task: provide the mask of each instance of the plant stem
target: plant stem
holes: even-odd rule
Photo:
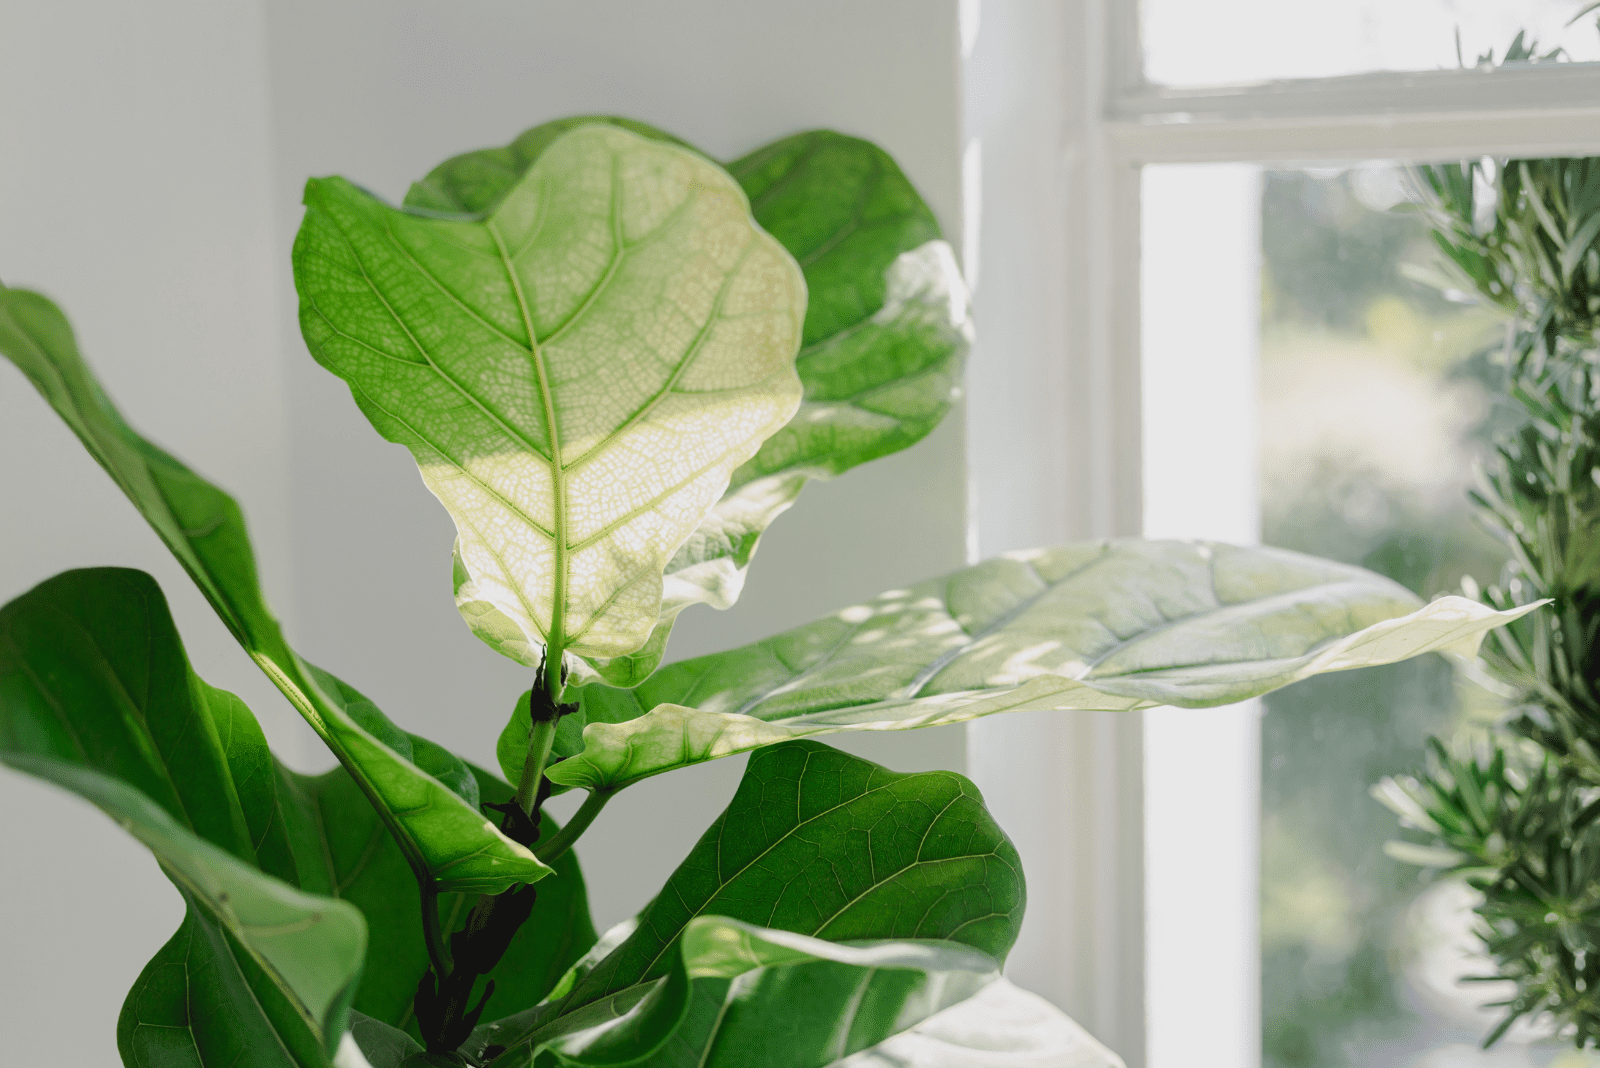
[[[564,650],[558,645],[553,644],[546,651],[542,661],[544,669],[544,688],[552,706],[560,706],[564,688]]]
[[[453,969],[448,945],[444,937],[439,920],[438,895],[436,885],[432,878],[418,879],[421,890],[421,912],[425,943],[434,973],[441,978],[448,977]]]
[[[454,1054],[469,1037],[496,986],[491,978],[474,1006],[471,998],[478,978],[488,976],[503,957],[513,937],[530,916],[538,895],[533,885],[514,886],[496,895],[481,895],[468,917],[465,927],[451,934],[447,945],[439,924],[436,888],[431,880],[424,883],[423,906],[424,931],[432,968],[421,980],[412,1006],[429,1055]],[[527,697],[530,726],[528,748],[513,803],[485,806],[505,813],[501,829],[511,839],[531,849],[538,840],[542,802],[550,795],[545,774],[559,717],[576,708],[559,704],[562,685],[560,649],[553,644]],[[605,804],[591,797],[575,831],[562,837],[558,850],[564,852]]]
[[[536,857],[547,864],[551,863],[570,849],[586,830],[616,791],[596,789],[590,791],[585,801],[569,822],[549,841],[535,851]]]
[[[516,794],[516,802],[524,811],[532,815],[536,797],[552,747],[557,724],[555,718],[542,722],[534,722],[530,733],[529,746]]]

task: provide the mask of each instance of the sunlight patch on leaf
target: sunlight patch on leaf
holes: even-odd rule
[[[1002,557],[850,609],[751,646],[675,664],[627,695],[598,685],[583,688],[584,751],[549,770],[550,779],[565,786],[620,788],[653,774],[787,740],[844,731],[889,731],[943,725],[1007,711],[1077,710],[1129,711],[1169,704],[1190,707],[1230,704],[1318,674],[1394,662],[1433,651],[1471,657],[1485,633],[1538,606],[1502,613],[1461,597],[1443,597],[1424,606],[1405,588],[1370,572],[1277,549],[1246,549],[1210,543],[1125,541],[1089,544]]]
[[[295,257],[303,330],[317,360],[348,381],[361,409],[384,436],[411,449],[427,484],[455,519],[457,602],[471,627],[496,649],[533,667],[547,641],[586,657],[620,657],[645,646],[660,617],[663,569],[728,486],[728,478],[794,413],[801,391],[793,366],[805,305],[805,282],[789,254],[752,222],[744,195],[723,170],[692,152],[607,125],[590,125],[557,137],[485,216],[450,218],[392,208],[339,178],[311,181]]]

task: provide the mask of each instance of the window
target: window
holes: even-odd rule
[[[967,59],[969,156],[981,159],[982,273],[974,304],[983,332],[971,387],[969,454],[977,496],[975,541],[981,554],[1076,537],[1140,534],[1255,540],[1262,530],[1281,542],[1296,486],[1260,460],[1263,446],[1282,453],[1285,398],[1263,393],[1293,361],[1295,374],[1366,375],[1370,366],[1312,367],[1313,355],[1288,345],[1284,308],[1261,290],[1263,259],[1291,254],[1273,243],[1298,224],[1273,206],[1326,195],[1376,218],[1396,161],[1600,153],[1600,64],[1583,62],[1455,70],[1455,26],[1468,64],[1492,46],[1501,57],[1513,27],[1525,24],[1581,61],[1600,58],[1593,19],[1563,30],[1579,3],[1398,0],[1384,4],[1192,4],[1155,0],[1136,5],[1100,0],[1041,15],[1036,6],[984,3]],[[1051,849],[1058,860],[1029,874],[1036,919],[1012,963],[1021,980],[1053,997],[1138,1068],[1261,1063],[1262,993],[1260,709],[1243,707],[1202,712],[1152,711],[1143,724],[1098,715],[979,723],[971,729],[971,769],[1027,857]],[[1472,330],[1406,289],[1375,313],[1427,333]],[[1417,502],[1371,498],[1372,480],[1348,483],[1350,517],[1370,525]],[[1452,1057],[1481,1030],[1441,1009],[1428,1047]],[[1423,1048],[1345,1047],[1350,1064],[1407,1065]],[[1267,824],[1266,859],[1309,871],[1284,849],[1282,820]],[[1434,413],[1446,423],[1471,417],[1472,399],[1463,394]],[[990,508],[985,486],[1035,485],[1033,498],[998,492]],[[1266,961],[1279,1012],[1283,961]],[[1410,384],[1435,398],[1439,391],[1417,367]],[[1041,184],[1056,207],[1038,209]],[[1307,544],[1328,556],[1354,551]],[[1444,531],[1460,517],[1435,515]],[[1380,301],[1364,294],[1360,316]]]

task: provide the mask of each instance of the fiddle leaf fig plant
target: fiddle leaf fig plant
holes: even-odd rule
[[[340,178],[312,181],[294,257],[304,333],[317,360],[349,382],[359,405],[382,435],[411,449],[427,483],[456,520],[457,602],[475,632],[504,654],[537,668],[545,649],[604,659],[636,652],[660,619],[664,567],[722,493],[732,473],[795,413],[802,391],[792,363],[805,310],[805,283],[796,262],[750,217],[745,196],[727,172],[692,152],[609,126],[580,126],[554,141],[488,212],[465,218],[424,215],[386,205]]]
[[[311,180],[293,258],[305,339],[383,437],[406,446],[456,525],[453,583],[463,619],[491,648],[530,669],[496,750],[503,779],[398,726],[348,682],[297,657],[264,602],[242,513],[232,498],[129,427],[90,373],[63,314],[41,294],[0,286],[0,351],[24,372],[163,538],[240,643],[339,759],[335,771],[306,777],[277,762],[245,704],[194,674],[155,580],[124,568],[68,571],[0,608],[0,761],[79,793],[153,849],[190,911],[127,996],[116,1037],[129,1068],[333,1068],[587,1066],[836,1068],[1117,1065],[1116,1057],[1055,1008],[999,978],[1027,902],[1020,858],[970,782],[953,772],[897,773],[814,740],[842,730],[907,730],[1011,710],[1120,709],[1228,704],[1321,673],[1441,651],[1471,654],[1486,631],[1534,609],[1447,598],[1425,605],[1378,575],[1285,552],[1201,543],[1105,542],[1016,553],[902,590],[742,648],[661,667],[672,625],[688,604],[731,605],[766,528],[797,500],[804,485],[915,444],[951,410],[971,336],[965,290],[933,215],[892,160],[871,143],[823,130],[788,137],[725,166],[664,132],[628,120],[585,116],[537,126],[508,145],[448,159],[391,206],[340,177]],[[617,792],[646,777],[747,750],[749,765],[729,804],[639,917],[601,935],[593,928],[574,845]],[[548,796],[575,788],[587,797],[564,827],[542,811]]]

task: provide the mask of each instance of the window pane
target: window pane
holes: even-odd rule
[[[1491,48],[1497,60],[1519,31],[1525,30],[1546,49],[1559,45],[1575,60],[1600,60],[1600,39],[1593,12],[1569,28],[1565,24],[1587,4],[1585,0],[1306,0],[1140,0],[1146,78],[1165,85],[1218,85],[1274,79],[1334,76],[1373,71],[1426,70],[1457,67],[1456,32],[1459,28],[1462,56],[1469,65]]]
[[[1430,266],[1434,256],[1422,217],[1403,210],[1404,184],[1396,168],[1373,164],[1339,171],[1268,171],[1263,177],[1260,376],[1263,542],[1372,567],[1425,596],[1458,591],[1463,574],[1492,581],[1504,557],[1500,546],[1474,526],[1466,501],[1472,457],[1492,415],[1487,400],[1497,369],[1491,358],[1501,328],[1491,314],[1406,279],[1405,265]],[[1487,968],[1468,957],[1471,893],[1458,884],[1421,882],[1417,869],[1384,856],[1383,842],[1398,836],[1394,816],[1366,794],[1378,778],[1419,768],[1425,738],[1487,723],[1500,712],[1490,695],[1457,678],[1443,659],[1431,657],[1394,666],[1313,679],[1267,698],[1262,726],[1262,863],[1261,928],[1264,1064],[1278,1068],[1543,1065],[1558,1055],[1555,1047],[1529,1046],[1529,1032],[1515,1031],[1489,1054],[1475,1049],[1498,1015],[1477,1007],[1501,994],[1492,985],[1457,982]]]

